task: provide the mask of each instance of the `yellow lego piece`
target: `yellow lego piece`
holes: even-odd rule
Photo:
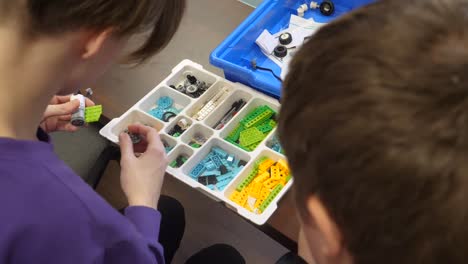
[[[270,178],[270,174],[267,172],[262,173],[261,175],[254,179],[254,182],[258,183],[262,183],[269,179]]]
[[[251,188],[251,192],[253,195],[254,196],[258,198],[261,197],[261,192],[263,188],[263,183],[259,182],[253,182]]]
[[[268,197],[271,192],[269,189],[265,188],[263,188],[261,192],[261,198],[260,196],[259,200],[265,200],[267,197],[268,199]]]
[[[277,162],[277,165],[280,169],[282,171],[287,175],[291,172],[289,172],[289,167],[286,161],[287,160],[282,159]]]
[[[274,161],[270,159],[266,159],[266,160],[262,162],[259,166],[259,171],[265,172],[275,163]]]
[[[271,190],[275,188],[279,183],[279,181],[271,179],[268,180],[263,183],[263,185],[266,189],[267,188]]]
[[[256,209],[262,204],[264,200],[260,199],[257,199],[256,203],[255,204],[255,209]]]
[[[281,181],[282,177],[281,176],[281,172],[279,167],[277,166],[271,166],[271,179],[278,181]]]

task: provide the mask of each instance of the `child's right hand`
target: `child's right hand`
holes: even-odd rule
[[[128,200],[130,206],[144,206],[156,209],[161,192],[165,173],[168,163],[164,146],[157,131],[153,128],[142,125],[133,125],[129,127],[129,132],[142,136],[147,144],[146,149],[136,150],[142,154],[138,157],[135,156],[135,151],[134,146],[128,134],[123,133],[119,136],[122,156],[121,161],[121,186]]]

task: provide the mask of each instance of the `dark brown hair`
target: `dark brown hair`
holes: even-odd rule
[[[127,37],[137,33],[149,32],[146,42],[131,55],[132,61],[139,62],[149,58],[167,45],[175,33],[181,21],[185,6],[185,0],[0,0],[0,17],[5,18],[13,15],[23,18],[26,26],[26,30],[34,35],[41,34],[58,34],[73,30],[83,29],[100,30],[113,27],[116,35],[122,37]]]
[[[298,205],[304,219],[308,218],[305,202],[310,195],[317,195],[324,204],[342,232],[345,245],[353,256],[356,264],[467,263],[468,256],[468,0],[383,0],[345,16],[323,28],[304,45],[293,60],[284,88],[279,133],[295,178],[295,191]]]

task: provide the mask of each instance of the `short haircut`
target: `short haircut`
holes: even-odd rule
[[[280,137],[295,177],[295,196],[302,217],[307,220],[306,199],[312,195],[319,197],[342,232],[343,242],[358,264],[467,263],[468,257],[468,0],[382,0],[347,15],[321,29],[300,49],[291,64],[290,72],[285,81],[279,128]]]
[[[0,0],[0,20],[13,17],[21,19],[28,33],[35,36],[45,34],[59,34],[69,31],[82,29],[101,30],[108,28],[114,28],[114,32],[117,36],[126,37],[137,33],[150,32],[144,44],[131,54],[131,61],[136,62],[144,61],[165,47],[169,42],[177,30],[182,18],[185,7],[185,0]]]

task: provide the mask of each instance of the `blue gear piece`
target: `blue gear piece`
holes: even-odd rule
[[[173,104],[173,99],[171,97],[165,96],[160,98],[159,99],[157,103],[158,107],[158,108],[165,109],[171,108]]]
[[[154,108],[156,109],[153,109],[149,112],[152,116],[161,120],[163,119],[163,117],[164,113],[165,113],[163,109],[159,108]]]

